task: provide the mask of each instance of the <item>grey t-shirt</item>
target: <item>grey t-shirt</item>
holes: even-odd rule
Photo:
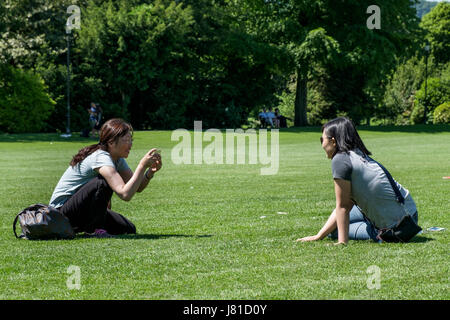
[[[130,169],[124,158],[120,158],[115,163],[108,152],[101,150],[97,150],[84,159],[84,160],[73,167],[69,166],[60,179],[52,195],[50,202],[50,206],[57,208],[61,207],[78,189],[98,175],[98,173],[94,170],[104,166],[109,166],[114,168],[119,172]]]
[[[347,153],[343,152],[337,153],[332,160],[332,173],[334,179],[342,179],[351,181],[352,187],[352,199],[371,222],[378,228],[390,228],[400,221],[405,214],[413,215],[417,211],[415,203],[408,191],[394,180],[405,200],[404,206],[397,202],[395,193],[385,173],[377,163],[358,149]]]

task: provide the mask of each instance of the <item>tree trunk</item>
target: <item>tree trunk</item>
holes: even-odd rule
[[[294,126],[308,126],[307,119],[307,80],[306,75],[302,75],[301,71],[297,69],[297,81],[296,90],[295,105],[295,109]]]

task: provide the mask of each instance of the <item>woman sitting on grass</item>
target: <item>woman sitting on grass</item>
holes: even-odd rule
[[[394,181],[404,199],[404,204],[400,204],[396,199],[396,195],[387,176],[379,164],[369,157],[370,153],[366,148],[356,130],[355,125],[347,118],[341,117],[330,121],[323,126],[321,140],[322,146],[328,158],[332,159],[331,163],[336,199],[336,207],[321,230],[315,235],[302,238],[296,240],[302,242],[320,240],[328,235],[332,238],[338,239],[338,244],[347,244],[348,240],[371,240],[378,241],[377,235],[380,229],[393,227],[406,215],[410,215],[417,224],[418,216],[416,206],[408,190],[404,188],[398,183]]]
[[[153,175],[162,167],[161,156],[152,148],[140,161],[135,172],[130,169],[125,160],[128,156],[132,146],[132,136],[133,130],[130,124],[121,119],[111,119],[101,127],[99,143],[81,149],[73,158],[69,166],[57,184],[50,201],[50,205],[56,208],[69,219],[71,225],[75,232],[85,232],[97,237],[108,237],[112,235],[137,233],[134,224],[120,214],[111,210],[110,203],[113,191],[124,201],[130,201],[136,192],[142,192],[147,186]]]

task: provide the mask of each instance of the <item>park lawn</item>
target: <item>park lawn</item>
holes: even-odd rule
[[[171,141],[171,131],[135,132],[133,149],[127,161],[133,170],[146,150],[152,147],[162,148],[163,167],[144,192],[126,203],[113,196],[113,209],[123,214],[135,223],[139,234],[121,236],[111,239],[89,239],[80,237],[67,241],[37,241],[15,240],[12,230],[13,218],[22,209],[36,202],[48,203],[54,187],[76,151],[93,140],[74,137],[67,140],[55,134],[0,135],[0,255],[0,299],[449,299],[449,245],[450,181],[441,177],[450,175],[450,126],[416,126],[360,128],[360,134],[374,158],[384,164],[396,179],[412,193],[419,211],[419,224],[425,229],[434,226],[445,227],[445,232],[425,232],[406,244],[380,244],[369,241],[351,241],[347,247],[336,246],[328,239],[312,243],[295,243],[296,238],[314,234],[322,227],[335,204],[330,162],[319,144],[320,128],[288,129],[280,132],[280,160],[278,174],[262,176],[259,170],[266,165],[175,165],[171,160],[171,151],[176,142]],[[72,275],[69,266],[77,266],[80,271],[80,290],[68,288]],[[374,268],[379,271],[379,289],[374,287]]]

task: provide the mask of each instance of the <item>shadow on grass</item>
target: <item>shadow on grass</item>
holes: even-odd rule
[[[58,141],[73,142],[86,142],[87,145],[98,141],[98,139],[86,138],[80,137],[80,133],[72,133],[72,137],[66,138],[61,137],[59,133],[34,133],[16,134],[0,133],[0,142],[54,142]],[[420,124],[418,125],[412,125],[396,126],[392,125],[374,126],[369,126],[365,125],[361,126],[357,126],[357,130],[362,130],[376,132],[393,132],[416,133],[435,133],[450,132],[450,125],[431,125]],[[312,132],[321,133],[321,126],[308,126],[306,127],[293,127],[280,129],[280,132],[302,133],[303,132]],[[220,130],[224,133],[225,129]]]
[[[370,131],[377,132],[394,132],[417,133],[437,133],[450,132],[450,125],[429,125],[422,124],[418,125],[414,125],[396,126],[392,125],[382,126],[358,126],[357,129],[360,130]]]
[[[211,235],[195,235],[175,234],[127,234],[125,235],[119,235],[115,236],[115,238],[120,239],[129,239],[133,240],[146,239],[155,239],[176,238],[208,238],[213,236]]]
[[[61,137],[59,133],[38,133],[20,134],[16,134],[0,133],[0,142],[20,142],[24,143],[39,142],[86,142],[86,144],[92,144],[98,142],[98,138],[89,138],[81,137],[79,133],[72,133],[72,136],[68,138]]]
[[[158,239],[173,238],[208,238],[213,236],[211,235],[195,235],[175,234],[126,234],[122,235],[116,235],[110,238],[99,238],[102,239],[120,239],[139,240],[143,239],[152,240]],[[100,239],[95,237],[87,235],[77,235],[76,238],[84,239],[85,238],[89,238]]]
[[[357,126],[358,131],[359,130],[377,132],[393,132],[416,133],[435,133],[450,132],[450,125],[442,124],[436,125],[428,124],[430,125],[420,124],[417,125],[406,125],[402,126],[388,125],[373,126],[363,125]],[[310,126],[306,127],[292,127],[288,128],[280,129],[280,132],[293,132],[291,133],[299,132],[297,133],[306,132],[321,132],[321,126]]]
[[[414,238],[409,241],[409,243],[425,243],[430,241],[434,241],[436,239],[426,237],[424,236],[415,236]]]

